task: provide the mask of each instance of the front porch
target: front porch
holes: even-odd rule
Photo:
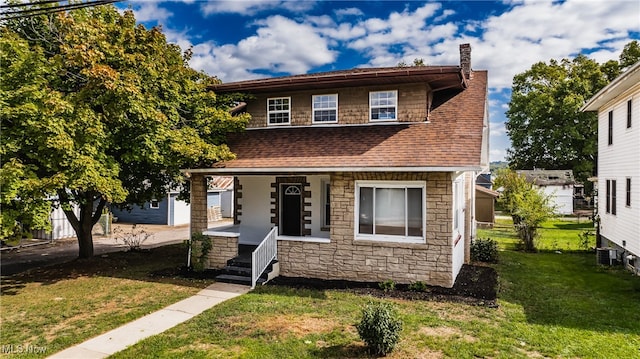
[[[256,246],[262,243],[267,233],[273,234],[269,247],[275,256],[260,264],[266,267],[273,258],[278,258],[280,275],[324,279],[371,281],[393,280],[399,283],[421,282],[450,288],[464,260],[470,231],[452,233],[453,213],[465,213],[461,210],[454,211],[453,188],[454,174],[445,172],[424,172],[420,173],[342,173],[279,175],[235,175],[235,211],[233,224],[209,228],[205,222],[199,227],[198,211],[206,217],[206,205],[199,203],[196,184],[206,182],[203,174],[192,174],[192,232],[200,231],[212,239],[213,247],[209,263],[210,268],[238,267],[231,259],[240,255],[240,246]],[[356,196],[357,184],[374,182],[389,186],[408,183],[419,189],[398,192],[409,195],[416,194],[413,198],[423,223],[418,238],[406,236],[394,241],[394,236],[374,237],[366,233],[368,227],[356,227],[355,222],[365,223],[366,216],[356,215],[360,197]],[[415,222],[408,221],[407,233],[414,233]],[[470,191],[473,181],[469,181],[465,187]],[[386,231],[386,227],[380,226],[375,230]],[[468,222],[461,217],[460,224]],[[420,195],[423,201],[415,201]]]

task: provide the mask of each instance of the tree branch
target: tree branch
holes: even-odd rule
[[[99,220],[100,219],[102,214],[102,210],[104,209],[106,202],[106,200],[102,197],[101,196],[97,206],[92,218],[92,225],[95,225]]]

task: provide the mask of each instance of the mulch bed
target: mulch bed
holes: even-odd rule
[[[343,290],[359,294],[382,298],[393,298],[398,299],[457,302],[490,307],[497,307],[496,301],[498,285],[498,275],[494,268],[482,266],[464,264],[452,288],[447,288],[435,286],[428,286],[422,291],[411,290],[407,284],[396,284],[394,290],[385,290],[381,289],[378,282],[363,282],[340,280],[327,280],[292,277],[277,277],[267,283],[267,285],[279,285],[297,288],[307,288],[321,290]]]

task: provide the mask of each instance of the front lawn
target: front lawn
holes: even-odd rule
[[[164,333],[147,339],[113,356],[119,358],[322,358],[369,357],[354,326],[359,320],[363,306],[370,300],[390,301],[397,306],[404,325],[400,342],[389,358],[631,358],[640,357],[640,279],[623,270],[597,266],[593,252],[578,251],[570,239],[583,228],[570,228],[576,223],[559,221],[547,227],[559,238],[556,250],[527,253],[510,250],[514,235],[507,225],[483,232],[483,236],[498,239],[501,248],[499,264],[494,265],[499,274],[498,308],[443,301],[380,299],[341,290],[294,289],[284,286],[267,285],[247,294],[227,301]],[[47,353],[24,357],[44,357],[195,293],[211,282],[149,275],[160,269],[182,264],[184,252],[177,245],[149,253],[121,253],[80,263],[71,263],[2,279],[2,344],[45,346]]]
[[[169,305],[196,293],[213,281],[209,280],[194,280],[178,278],[166,278],[150,275],[153,271],[184,264],[186,251],[183,246],[175,245],[155,249],[150,252],[115,253],[85,260],[79,260],[10,276],[3,276],[1,284],[0,341],[2,348],[0,356],[9,355],[13,357],[45,357]]]
[[[547,357],[578,358],[628,358],[640,356],[640,278],[620,269],[598,267],[595,262],[595,254],[588,252],[578,252],[572,237],[584,227],[573,222],[556,221],[546,225],[546,236],[557,234],[557,252],[525,253],[508,250],[501,251],[500,263],[495,266],[500,276],[499,309],[458,303],[387,299],[397,306],[404,324],[400,343],[389,358],[514,358]],[[361,308],[372,298],[340,290],[309,290],[267,285],[247,294],[224,303],[181,325],[116,354],[113,358],[324,358],[369,357],[354,327],[361,317]],[[498,240],[503,248],[515,242],[504,226],[485,233]],[[565,244],[571,252],[566,254]]]

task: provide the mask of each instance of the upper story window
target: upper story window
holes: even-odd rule
[[[267,98],[267,116],[269,125],[277,125],[290,124],[290,119],[291,97],[281,97],[277,98]]]
[[[631,128],[632,124],[632,101],[631,99],[627,101],[627,128]]]
[[[609,111],[608,114],[608,145],[612,145],[613,143],[613,111]]]
[[[626,178],[626,196],[625,205],[628,207],[632,206],[631,205],[631,178]]]
[[[370,107],[370,121],[384,121],[397,120],[397,90],[392,91],[382,91],[370,92],[370,97],[369,101]]]
[[[337,123],[338,119],[337,117],[338,99],[338,94],[328,94],[326,95],[315,95],[312,97],[313,115],[313,123]]]

